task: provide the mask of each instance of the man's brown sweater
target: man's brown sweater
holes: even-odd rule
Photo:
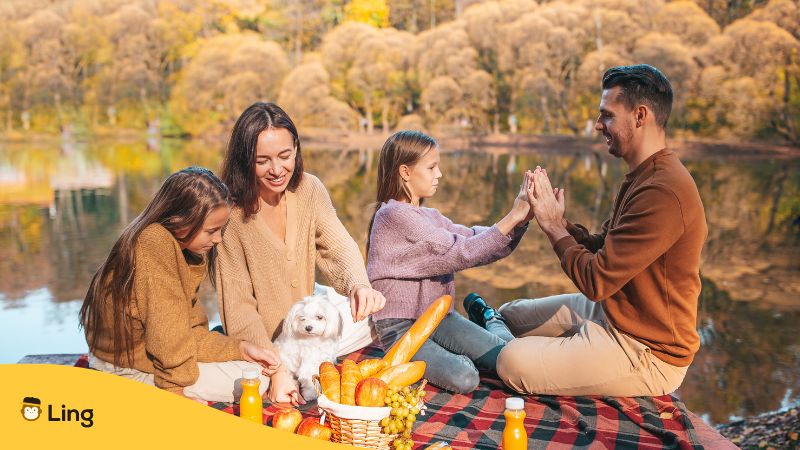
[[[605,313],[616,328],[648,346],[659,359],[676,366],[688,366],[699,348],[699,337],[696,331],[697,304],[701,286],[699,271],[701,250],[708,232],[702,203],[694,181],[675,153],[665,149],[654,154],[626,176],[615,201],[612,217],[603,224],[601,233],[592,235],[582,225],[569,225],[570,236],[560,239],[554,247],[564,270],[583,294],[593,301],[601,301]]]
[[[198,362],[219,362],[242,359],[239,344],[240,340],[209,331],[207,314],[202,304],[197,298],[198,288],[206,273],[206,263],[195,265],[188,264],[178,243],[169,231],[159,224],[153,224],[142,230],[135,247],[135,270],[131,310],[132,336],[132,362],[129,363],[125,354],[121,356],[120,366],[154,374],[154,382],[157,387],[176,392],[182,392],[182,388],[194,384],[199,376]],[[113,325],[109,298],[102,309],[105,327],[97,331],[98,335],[97,346],[90,351],[98,358],[114,364]],[[87,341],[91,341],[91,333],[95,330],[87,330]]]

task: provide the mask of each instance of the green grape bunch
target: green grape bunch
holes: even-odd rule
[[[411,433],[418,414],[424,415],[425,406],[424,403],[426,392],[424,391],[425,381],[417,388],[413,388],[406,386],[401,388],[395,387],[390,387],[384,400],[386,405],[392,408],[389,416],[380,421],[384,433],[388,435],[399,435],[393,442],[393,448],[397,450],[411,450],[413,446],[413,440],[411,440]]]

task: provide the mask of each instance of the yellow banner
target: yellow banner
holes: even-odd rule
[[[2,432],[2,447],[12,449],[52,448],[111,449],[127,448],[136,449],[246,449],[250,450],[271,449],[331,449],[354,448],[297,435],[252,423],[232,415],[144,384],[116,376],[82,368],[51,365],[0,365],[0,421]]]

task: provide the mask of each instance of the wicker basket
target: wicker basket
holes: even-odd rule
[[[384,418],[390,416],[391,407],[369,407],[346,405],[334,402],[326,397],[319,388],[319,376],[313,375],[315,389],[318,395],[318,406],[326,414],[332,430],[331,441],[364,448],[389,450],[391,442],[396,438],[398,434],[388,435],[383,433],[380,421]]]

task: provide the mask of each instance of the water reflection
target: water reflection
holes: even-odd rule
[[[77,310],[93,271],[104,258],[121,228],[140,212],[167,174],[194,163],[217,170],[224,144],[164,140],[155,145],[143,143],[72,143],[69,148],[10,145],[0,148],[0,290],[0,340],[18,343],[0,351],[0,363],[14,362],[25,354],[86,351],[77,329]],[[691,409],[715,422],[776,409],[784,402],[800,401],[800,339],[795,330],[800,314],[800,264],[798,260],[800,245],[800,161],[734,161],[704,159],[687,162],[704,199],[710,232],[703,256],[703,287],[698,326],[704,343],[679,393]],[[541,164],[567,192],[568,217],[595,229],[605,219],[626,168],[618,161],[596,154],[576,151],[508,153],[494,148],[471,152],[445,153],[442,158],[443,179],[438,194],[429,203],[460,223],[492,223],[508,210],[525,169]],[[546,238],[533,226],[514,255],[489,267],[470,270],[458,276],[458,296],[477,290],[496,304],[518,298],[543,296],[575,290],[557,264]],[[363,248],[375,189],[377,153],[370,150],[311,150],[304,150],[306,167],[327,184],[341,220]],[[42,331],[36,344],[20,341],[19,334],[27,325]],[[213,316],[217,307],[210,287],[203,286],[203,300]]]

